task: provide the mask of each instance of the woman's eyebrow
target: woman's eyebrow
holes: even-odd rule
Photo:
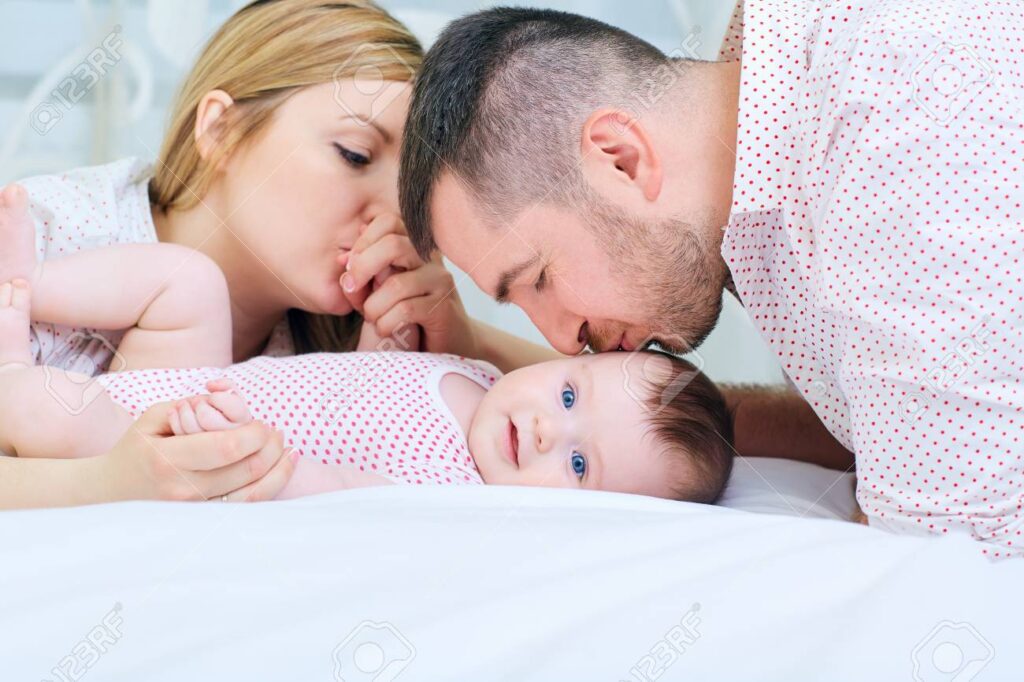
[[[366,120],[353,114],[346,114],[339,117],[343,120],[352,120],[364,127],[368,125],[374,128],[380,135],[386,144],[392,144],[393,138],[389,132],[375,120]]]

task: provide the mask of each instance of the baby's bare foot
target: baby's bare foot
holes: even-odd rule
[[[17,279],[32,281],[36,267],[35,226],[28,212],[28,197],[23,187],[12,183],[0,190],[0,282],[7,282]]]
[[[22,278],[0,284],[0,371],[30,366],[34,363],[30,350],[30,312],[31,290],[28,282]]]
[[[252,420],[244,399],[238,392],[232,382],[223,379],[207,383],[210,394],[194,396],[177,402],[169,414],[170,428],[175,435],[184,435],[212,431],[228,430],[247,424]]]

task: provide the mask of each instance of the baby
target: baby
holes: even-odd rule
[[[347,488],[392,483],[475,483],[586,488],[710,503],[722,492],[732,465],[731,422],[718,389],[689,363],[673,356],[650,352],[586,355],[529,366],[503,376],[488,364],[454,356],[409,352],[321,353],[282,358],[261,357],[231,365],[226,286],[216,267],[197,254],[189,253],[161,244],[101,248],[36,265],[32,224],[22,190],[10,186],[0,193],[0,430],[0,450],[21,457],[85,457],[108,451],[146,408],[158,402],[176,401],[169,413],[169,428],[178,434],[231,429],[256,418],[284,432],[287,444],[300,452],[293,477],[279,498]],[[46,366],[33,366],[28,347],[30,319],[107,328],[129,328],[119,343],[115,372],[93,378]],[[93,393],[87,404],[70,411],[61,395],[83,392],[85,386]],[[104,285],[96,272],[114,273]]]

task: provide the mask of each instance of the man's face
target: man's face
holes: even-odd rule
[[[648,226],[626,216],[604,214],[605,230],[594,230],[594,216],[582,216],[570,210],[546,204],[531,205],[505,225],[496,225],[478,206],[471,192],[447,172],[434,189],[431,206],[434,237],[443,255],[472,278],[480,288],[501,303],[512,303],[522,308],[557,351],[576,355],[588,344],[596,351],[631,350],[654,340],[675,351],[686,352],[710,331],[719,314],[724,273],[719,271],[720,259],[687,241],[689,226],[673,219]]]

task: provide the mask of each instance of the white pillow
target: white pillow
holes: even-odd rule
[[[729,482],[718,504],[725,507],[752,512],[804,517],[849,520],[856,510],[855,493],[856,477],[854,473],[832,470],[813,464],[791,460],[754,457],[736,457]]]

